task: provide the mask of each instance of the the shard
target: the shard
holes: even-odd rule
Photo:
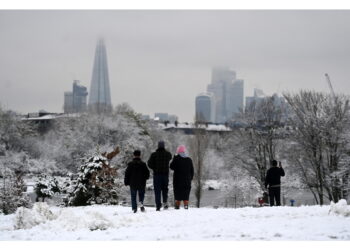
[[[103,40],[101,38],[96,45],[95,55],[93,69],[91,84],[88,107],[90,111],[99,113],[102,112],[110,112],[112,109],[109,80],[108,69],[106,48]]]

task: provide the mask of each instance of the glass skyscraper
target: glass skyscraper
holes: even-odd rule
[[[212,93],[200,93],[196,98],[195,104],[196,118],[196,122],[203,123],[207,123],[214,122],[215,118],[215,108],[214,104],[213,95]]]
[[[78,80],[74,80],[73,85],[73,91],[71,92],[65,92],[64,95],[64,113],[76,113],[85,112],[87,109],[87,101],[86,101],[88,93],[86,87],[80,85]]]
[[[215,101],[215,117],[214,121],[217,123],[224,123],[231,120],[235,118],[235,114],[239,113],[241,108],[243,108],[244,100],[244,81],[236,78],[236,71],[231,70],[227,67],[216,67],[212,69],[212,75],[211,84],[208,84],[207,91],[213,94]]]
[[[90,91],[88,107],[89,105],[89,111],[100,113],[101,112],[110,112],[112,109],[109,80],[107,58],[106,47],[103,39],[100,39],[97,44],[95,52],[95,56],[94,61],[92,77]]]

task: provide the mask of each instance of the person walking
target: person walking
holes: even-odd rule
[[[168,202],[167,204],[168,196],[169,170],[169,163],[173,156],[165,149],[165,145],[164,141],[159,141],[157,150],[151,154],[150,158],[147,162],[149,168],[153,170],[153,181],[155,197],[156,211],[160,211],[161,207],[162,207],[161,198],[163,198],[163,208],[168,210]]]
[[[270,202],[270,206],[274,206],[276,200],[276,205],[279,206],[281,205],[280,199],[281,187],[281,176],[285,176],[285,174],[280,161],[277,166],[277,160],[273,160],[271,163],[271,167],[267,170],[267,172],[265,180],[265,186],[266,190],[268,188]]]
[[[143,204],[144,200],[145,192],[146,182],[149,177],[150,173],[149,169],[147,167],[146,163],[141,160],[141,150],[135,150],[133,154],[134,157],[132,161],[128,163],[125,173],[124,183],[127,187],[129,184],[130,188],[131,196],[132,210],[135,214],[137,211],[137,203],[136,199],[138,193],[139,199],[139,204],[141,212],[146,212]]]
[[[186,149],[184,145],[180,145],[177,149],[176,153],[178,153],[174,157],[170,165],[170,169],[174,170],[173,179],[173,186],[175,202],[175,209],[179,209],[182,201],[183,201],[185,209],[188,209],[189,201],[189,197],[191,189],[191,182],[193,178],[194,174],[194,170],[192,160],[186,153]]]

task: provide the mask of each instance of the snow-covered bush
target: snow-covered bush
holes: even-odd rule
[[[54,220],[56,217],[47,204],[42,202],[38,202],[36,203],[35,203],[32,209],[24,208],[22,207],[17,210],[15,217],[15,229],[28,229],[45,222],[49,220]]]
[[[333,214],[345,216],[350,216],[350,206],[347,205],[347,201],[344,199],[342,199],[335,203],[332,201],[331,200],[330,209],[330,214]]]
[[[87,219],[86,223],[88,228],[92,231],[97,230],[105,230],[112,226],[112,224],[104,215],[100,213],[95,211],[91,211],[90,213],[89,211],[89,216],[85,219]]]
[[[98,154],[95,156],[89,158],[79,167],[77,179],[72,181],[72,185],[69,187],[70,191],[66,200],[66,204],[69,206],[80,206],[96,204],[117,204],[119,191],[121,183],[114,180],[117,178],[117,168],[111,166],[109,161],[117,154],[120,152],[118,147],[114,151],[108,154]]]
[[[58,181],[53,177],[49,177],[45,175],[43,175],[39,177],[35,185],[34,189],[37,196],[36,201],[39,201],[39,198],[42,198],[42,202],[43,200],[44,202],[45,198],[52,198],[53,195],[60,192],[60,189]]]
[[[0,211],[5,214],[10,214],[15,212],[18,207],[30,207],[31,205],[29,197],[24,193],[26,191],[26,187],[23,180],[23,173],[20,171],[14,171],[10,169],[3,169],[0,173],[1,178],[0,179]]]

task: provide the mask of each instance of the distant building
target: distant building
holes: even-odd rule
[[[168,121],[169,117],[168,113],[155,113],[154,117],[156,117],[154,118],[160,121]]]
[[[78,80],[74,80],[73,85],[73,91],[71,92],[65,92],[64,95],[64,113],[75,113],[86,112],[87,110],[87,94],[88,96],[87,88],[83,86],[79,85],[79,81]]]
[[[244,106],[244,80],[240,79],[236,79],[238,80],[235,80],[231,88],[230,98],[231,102],[229,106],[228,107],[228,118],[232,119],[233,118],[234,118],[237,113],[240,113]]]
[[[262,90],[260,89],[254,88],[254,95],[249,97],[250,96],[246,97],[246,107],[249,107],[251,103],[255,102],[259,102],[259,101],[264,99],[266,96]]]
[[[150,115],[142,115],[141,118],[143,120],[150,120]]]
[[[201,93],[196,97],[195,104],[195,113],[196,121],[202,123],[210,123],[215,121],[215,108],[214,97],[212,93]]]
[[[171,123],[176,123],[174,122],[178,121],[178,116],[174,115],[169,115],[168,117],[168,121]]]
[[[241,108],[243,108],[244,102],[244,81],[242,80],[236,79],[236,71],[231,70],[227,67],[214,67],[212,70],[212,76],[211,83],[207,87],[207,91],[213,94],[215,101],[215,116],[214,123],[224,123],[233,119],[236,113],[238,113]]]
[[[173,123],[176,121],[178,121],[178,117],[175,115],[171,115],[167,113],[155,113],[154,115],[154,119],[161,122],[167,121]]]
[[[101,38],[96,45],[95,55],[93,69],[91,84],[89,99],[89,111],[100,113],[101,112],[111,112],[112,108],[110,89],[108,70],[106,48],[103,40]]]
[[[73,113],[73,92],[69,91],[65,92],[64,93],[64,113]]]
[[[254,89],[254,96],[248,97],[246,97],[246,108],[248,108],[252,105],[258,105],[268,98],[272,98],[273,103],[275,107],[277,107],[281,108],[282,112],[282,122],[288,121],[287,120],[290,115],[291,111],[284,97],[277,94],[276,93],[271,96],[269,96],[265,95],[263,91],[260,89]]]

